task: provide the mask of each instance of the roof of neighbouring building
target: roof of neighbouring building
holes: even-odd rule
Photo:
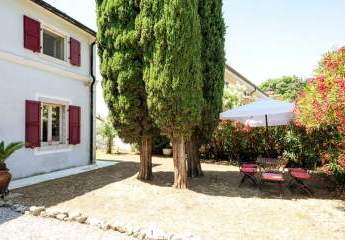
[[[226,70],[227,70],[233,73],[234,74],[244,82],[251,86],[252,87],[257,91],[264,95],[264,96],[268,97],[268,95],[256,85],[249,80],[245,77],[232,67],[226,64],[225,65]]]
[[[40,6],[50,12],[58,16],[68,22],[79,28],[95,37],[96,37],[96,31],[95,31],[76,20],[60,10],[51,5],[46,2],[42,0],[32,0],[30,1]]]

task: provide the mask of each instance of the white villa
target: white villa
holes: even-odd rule
[[[24,141],[27,147],[15,153],[7,162],[7,166],[15,179],[72,167],[87,165],[94,162],[95,156],[94,144],[95,134],[94,128],[95,120],[95,98],[94,87],[96,82],[95,75],[95,48],[96,32],[45,2],[41,0],[0,0],[0,24],[1,28],[0,51],[0,139],[6,142]]]

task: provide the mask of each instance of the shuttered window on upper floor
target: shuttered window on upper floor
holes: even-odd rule
[[[43,53],[47,55],[61,60],[65,60],[65,37],[57,34],[53,32],[46,29],[43,29]]]
[[[67,60],[67,41],[68,37],[67,36],[54,31],[42,24],[38,21],[29,17],[25,16],[23,18],[24,40],[24,48],[28,49],[34,52],[42,53],[49,56],[65,61]],[[81,66],[81,42],[74,38],[70,37],[68,42],[69,44],[69,61],[71,65],[76,66]]]
[[[26,16],[24,16],[24,47],[35,52],[40,52],[41,44],[41,36],[40,31],[41,33],[41,27],[40,22],[37,21]]]
[[[81,62],[81,45],[79,41],[73,38],[70,38],[70,62],[71,64],[76,66],[80,66]]]

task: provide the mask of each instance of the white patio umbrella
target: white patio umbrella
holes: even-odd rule
[[[248,125],[252,127],[257,127],[287,125],[294,119],[294,104],[292,103],[275,100],[268,98],[264,98],[256,101],[252,103],[235,108],[221,113],[219,118],[223,120],[228,120],[239,121],[244,124]]]

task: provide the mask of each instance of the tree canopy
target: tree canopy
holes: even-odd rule
[[[209,140],[219,120],[219,114],[222,110],[222,101],[224,85],[225,52],[224,50],[225,38],[225,24],[222,12],[222,0],[199,0],[199,13],[200,17],[202,41],[201,48],[202,75],[203,83],[203,95],[204,101],[202,118],[199,135],[203,138],[205,142]]]
[[[298,95],[304,88],[306,84],[306,82],[301,78],[294,75],[292,76],[284,76],[279,78],[269,79],[263,82],[260,86],[261,89],[266,92],[271,91],[276,95],[280,96],[283,100],[292,101],[294,101]]]
[[[140,31],[136,26],[137,19],[140,13],[140,6],[138,1],[134,0],[97,0],[97,16],[98,32],[97,36],[98,44],[98,51],[101,63],[101,73],[103,78],[102,85],[106,104],[107,103],[114,126],[119,135],[125,142],[132,143],[136,143],[140,146],[141,158],[140,170],[138,178],[143,179],[150,179],[152,172],[151,156],[152,134],[154,128],[153,123],[149,115],[147,103],[147,97],[143,75],[144,68],[143,63],[143,52],[139,42],[140,40]]]
[[[196,126],[192,135],[192,136],[186,145],[186,149],[188,156],[188,175],[192,177],[197,177],[203,175],[200,162],[199,151],[200,145],[207,142],[211,139],[212,134],[218,123],[219,119],[219,114],[222,109],[222,102],[224,83],[225,54],[224,50],[225,34],[225,25],[222,13],[222,0],[198,0],[198,12],[200,17],[201,37],[201,67],[203,86],[202,90],[203,102],[200,125]]]
[[[203,84],[202,76],[201,51],[201,38],[200,19],[198,13],[198,0],[187,1],[181,0],[141,0],[141,14],[138,23],[141,29],[141,43],[144,50],[144,60],[145,66],[144,79],[148,96],[148,104],[152,118],[160,129],[162,133],[168,135],[172,141],[175,175],[174,186],[178,188],[185,188],[187,184],[185,149],[185,140],[191,137],[194,128],[200,123],[203,104],[203,94],[202,90]]]
[[[201,45],[200,23],[197,11],[197,1],[169,0],[164,1],[156,0],[143,0],[141,4],[142,6],[142,43],[146,50],[145,53],[145,70],[144,77],[148,98],[148,102],[151,114],[156,123],[163,133],[172,137],[179,136],[190,136],[193,128],[200,122],[201,108],[203,104],[202,91],[201,65],[200,60],[201,52],[200,43]]]
[[[224,41],[225,27],[222,15],[222,0],[199,0],[97,0],[99,55],[101,59],[101,72],[104,79],[103,83],[104,95],[109,108],[114,125],[120,137],[130,143],[139,143],[146,149],[146,153],[151,152],[151,142],[145,141],[145,136],[152,136],[156,126],[165,135],[169,136],[172,142],[175,173],[175,186],[179,188],[186,188],[186,171],[185,144],[197,130],[199,139],[206,139],[210,137],[218,121],[218,115],[221,110],[224,81]]]
[[[140,38],[139,33],[135,27],[136,18],[139,13],[139,7],[135,0],[104,0],[99,3],[97,10],[98,18],[98,50],[101,62],[101,72],[103,79],[102,84],[105,100],[107,104],[116,129],[120,137],[129,143],[140,143],[141,136],[151,132],[153,127],[152,122],[148,114],[148,110],[146,102],[147,97],[145,89],[145,84],[143,80],[143,54],[138,42]]]

